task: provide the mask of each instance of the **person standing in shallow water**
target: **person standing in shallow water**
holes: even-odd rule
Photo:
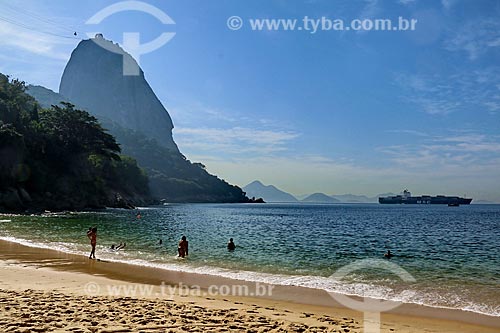
[[[236,247],[235,243],[233,242],[233,238],[230,238],[229,243],[228,241],[227,247],[229,251],[234,251]]]
[[[181,240],[179,242],[178,247],[178,251],[179,257],[181,257],[183,258],[188,255],[188,242],[186,238],[186,236],[182,236]]]
[[[89,256],[89,259],[96,259],[95,255],[95,251],[97,236],[97,229],[98,228],[94,227],[87,232],[87,236],[90,240],[92,248],[91,252]]]

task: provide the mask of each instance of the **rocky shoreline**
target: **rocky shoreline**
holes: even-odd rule
[[[96,198],[91,198],[87,200],[83,200],[79,197],[64,197],[47,192],[43,196],[37,195],[32,196],[22,187],[15,188],[11,187],[0,192],[0,213],[4,213],[39,214],[48,211],[79,211],[110,208],[134,209],[138,206],[147,206],[160,203],[152,198],[145,197],[137,194],[133,195],[128,195],[118,192],[107,193],[106,197]]]

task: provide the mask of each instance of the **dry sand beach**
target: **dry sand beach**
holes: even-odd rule
[[[45,249],[32,248],[0,240],[0,331],[5,332],[362,332],[363,314],[345,308],[308,304],[321,297],[312,292],[311,298],[305,298],[301,291],[277,287],[275,296],[266,299],[260,298],[225,296],[188,295],[182,292],[164,294],[157,282],[160,275],[169,283],[184,281],[188,284],[204,285],[215,282],[208,276],[199,277],[179,272],[154,272],[143,268],[108,262],[90,261],[86,258]],[[429,314],[440,312],[436,308],[427,312],[422,308],[407,312],[413,315],[391,314],[382,314],[382,332],[500,332],[499,319],[463,313],[447,317],[469,321],[429,318]],[[137,282],[153,285],[147,294],[131,296],[125,292],[110,295],[107,286],[137,286]],[[221,285],[229,282],[219,279]],[[296,301],[286,301],[286,296]],[[302,304],[296,298],[305,300]]]

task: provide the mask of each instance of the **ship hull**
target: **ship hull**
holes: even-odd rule
[[[393,197],[379,197],[379,204],[430,204],[453,205],[469,205],[473,200],[469,198],[453,197],[440,196],[434,197],[427,196],[415,197],[408,197],[397,196]]]

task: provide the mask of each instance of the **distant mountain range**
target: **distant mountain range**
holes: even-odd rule
[[[378,203],[378,197],[385,196],[392,196],[397,194],[391,193],[386,193],[380,194],[374,197],[369,197],[365,195],[342,194],[340,195],[332,194],[334,195],[328,195],[323,193],[319,193],[300,195],[295,196],[280,189],[272,185],[265,185],[261,182],[256,180],[243,187],[243,189],[248,197],[262,198],[267,202],[293,202],[316,203]]]
[[[334,198],[323,193],[315,193],[308,196],[302,200],[302,202],[311,203],[340,203],[340,200]]]
[[[337,195],[333,194],[332,197],[340,201],[340,202],[351,203],[365,203],[378,202],[378,197],[368,197],[364,195],[359,195],[347,194]]]
[[[279,189],[272,185],[263,185],[260,181],[256,180],[243,187],[243,191],[246,192],[247,197],[252,198],[252,197],[259,198],[263,198],[267,202],[299,202],[294,196]]]

